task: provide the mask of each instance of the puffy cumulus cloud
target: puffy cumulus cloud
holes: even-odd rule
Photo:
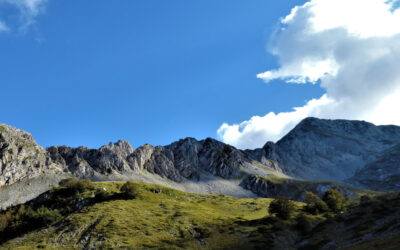
[[[275,141],[279,139],[297,124],[299,120],[310,115],[312,112],[315,117],[320,113],[323,107],[330,105],[332,101],[325,95],[321,97],[322,98],[309,100],[306,105],[302,107],[296,107],[293,112],[284,112],[276,114],[273,111],[262,117],[258,116],[252,117],[249,121],[245,121],[239,124],[229,125],[225,123],[218,129],[217,133],[219,134],[223,141],[229,144],[234,145],[240,148],[253,148],[261,146],[266,143],[267,140]]]
[[[47,2],[47,0],[0,0],[0,5],[8,5],[12,7],[17,9],[19,13],[19,17],[20,21],[19,27],[20,31],[25,32],[29,27],[35,23],[35,19],[38,15],[44,11],[45,5]],[[0,22],[0,32],[2,27],[1,23],[2,23],[5,28],[7,28],[3,30],[8,30],[8,27],[3,23],[5,22]]]
[[[224,124],[218,129],[218,134],[222,140],[240,148],[253,148],[262,146],[268,140],[276,141],[291,129],[302,119],[308,116],[336,119],[356,119],[365,120],[378,124],[400,124],[400,69],[400,10],[394,6],[398,1],[376,0],[311,0],[303,5],[293,8],[290,14],[281,20],[281,29],[273,38],[271,51],[279,60],[280,67],[256,75],[266,82],[276,79],[284,80],[289,83],[303,84],[320,82],[321,87],[327,91],[322,97],[309,101],[305,106],[295,108],[289,112],[276,114],[272,112],[262,117],[257,116],[241,123],[232,125]]]

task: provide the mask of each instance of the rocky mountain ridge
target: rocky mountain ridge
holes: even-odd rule
[[[377,190],[399,190],[400,126],[377,126],[363,121],[325,120],[314,118],[306,118],[277,143],[267,142],[263,148],[252,150],[240,150],[213,139],[198,140],[189,137],[165,146],[154,146],[147,144],[135,149],[126,141],[120,141],[103,146],[98,149],[92,149],[85,147],[52,146],[45,150],[36,143],[30,134],[7,125],[0,124],[0,186],[21,185],[20,190],[25,190],[28,182],[38,186],[46,182],[46,188],[31,188],[32,192],[38,194],[53,184],[57,184],[60,178],[67,176],[73,176],[79,179],[88,178],[95,180],[139,180],[161,184],[187,191],[203,193],[222,193],[240,197],[249,197],[253,195],[272,196],[280,190],[269,192],[271,185],[257,179],[250,179],[251,176],[267,176],[272,175],[284,178],[294,185],[304,186],[304,182],[289,181],[293,177],[301,181],[331,181],[351,184],[355,186]],[[10,199],[10,193],[2,194],[4,187],[0,193],[0,204],[2,199]],[[23,202],[26,195],[22,193],[20,198],[5,203]],[[307,186],[317,189],[324,188],[320,185],[314,183]],[[281,185],[273,185],[274,189],[284,187]],[[299,192],[298,198],[304,194]],[[31,181],[36,179],[41,181]]]
[[[134,150],[127,141],[119,141],[116,143],[111,143],[98,149],[91,149],[84,147],[72,148],[65,146],[54,146],[47,148],[47,154],[55,165],[57,164],[78,178],[91,178],[97,175],[105,176],[116,171],[122,173],[129,171],[146,171],[177,182],[182,182],[186,180],[194,180],[199,181],[201,178],[199,172],[204,171],[212,175],[226,179],[239,178],[247,173],[256,173],[267,174],[270,172],[281,172],[279,166],[272,161],[267,161],[263,163],[258,161],[250,155],[233,147],[210,138],[199,141],[193,138],[186,138],[165,146],[158,146],[154,147],[148,144],[140,147]]]
[[[11,204],[24,202],[35,194],[39,194],[57,184],[61,177],[73,176],[79,179],[87,178],[101,181],[114,180],[138,180],[166,185],[188,191],[203,193],[223,193],[240,197],[251,197],[255,195],[239,186],[241,178],[250,174],[256,174],[267,175],[271,173],[284,176],[278,165],[271,161],[265,160],[261,163],[255,156],[210,138],[199,141],[193,138],[186,138],[165,146],[152,146],[147,144],[135,149],[126,141],[120,141],[103,146],[98,149],[92,149],[85,147],[72,148],[67,146],[51,146],[45,150],[36,143],[30,134],[7,125],[0,125],[0,135],[1,161],[0,186],[4,187],[0,192],[0,204]],[[27,185],[34,185],[29,187],[30,193],[26,193]],[[21,190],[16,197],[15,190]],[[14,187],[5,188],[11,185]],[[31,181],[37,179],[41,181]]]

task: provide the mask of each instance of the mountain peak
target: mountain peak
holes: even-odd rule
[[[268,143],[264,146],[264,150],[270,158],[278,162],[281,168],[287,173],[296,177],[311,180],[321,180],[342,181],[353,176],[355,172],[364,166],[369,162],[376,160],[382,152],[397,144],[400,140],[400,127],[392,126],[376,126],[369,122],[353,120],[344,120],[340,119],[336,120],[320,119],[314,117],[310,117],[301,121],[296,127],[280,140],[276,144]]]

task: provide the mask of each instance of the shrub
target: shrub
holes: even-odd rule
[[[320,200],[319,196],[310,191],[308,191],[306,192],[305,203],[308,205],[316,202]]]
[[[330,210],[335,211],[333,212],[338,212],[342,210],[344,206],[344,198],[343,194],[339,191],[335,189],[328,189],[324,194],[322,200],[326,203]]]
[[[312,228],[312,224],[310,220],[305,214],[301,213],[296,218],[296,227],[302,234],[306,234],[310,232]]]
[[[63,179],[59,182],[59,186],[67,188],[70,188],[74,186],[78,183],[78,180],[74,178],[65,178],[67,179]]]
[[[93,184],[91,180],[89,179],[85,179],[78,181],[78,183],[76,185],[76,189],[77,187],[78,192],[84,192],[84,191],[93,189]]]
[[[327,212],[329,209],[327,204],[319,198],[320,197],[311,192],[306,192],[306,196],[305,201],[307,205],[305,207],[305,211],[306,211],[313,214],[317,214]]]
[[[96,190],[95,196],[95,200],[96,202],[100,202],[108,200],[111,198],[111,195],[105,191],[103,190],[98,190],[97,192]]]
[[[0,214],[0,232],[2,232],[6,227],[7,229],[7,227],[11,221],[12,217],[12,215],[10,211],[7,211],[7,212]]]
[[[65,188],[65,190],[60,193],[61,195],[70,196],[76,195],[78,193],[82,193],[87,190],[92,189],[93,189],[93,185],[91,180],[89,179],[78,180],[74,178],[66,178],[68,179],[64,179],[59,182],[59,186]]]
[[[34,213],[33,218],[38,224],[45,225],[51,224],[61,219],[63,217],[57,209],[51,210],[47,208],[42,206]]]
[[[122,185],[120,190],[121,192],[121,193],[125,199],[132,199],[137,197],[138,195],[138,185],[135,183],[131,181],[128,181]]]
[[[295,210],[295,203],[287,198],[283,197],[277,197],[270,203],[269,208],[269,213],[274,214],[278,217],[284,219],[289,219]]]
[[[6,240],[11,238],[16,237],[29,231],[35,229],[51,224],[62,219],[61,213],[57,209],[52,210],[47,208],[43,206],[35,210],[29,206],[21,205],[11,209],[4,213],[0,214],[0,243]]]

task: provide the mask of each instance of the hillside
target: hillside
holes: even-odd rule
[[[31,202],[8,209],[0,214],[0,249],[26,249],[45,248],[54,249],[77,248],[81,249],[116,248],[218,249],[258,249],[262,248],[275,249],[335,249],[339,248],[360,249],[371,246],[392,249],[400,244],[395,236],[400,234],[400,227],[398,222],[400,207],[399,193],[375,197],[362,197],[361,203],[347,204],[347,212],[336,214],[330,212],[315,214],[305,212],[304,203],[295,203],[294,213],[287,220],[268,213],[268,208],[272,200],[267,198],[247,199],[239,199],[223,195],[203,195],[184,192],[157,185],[138,182],[128,184],[123,182],[102,182],[92,183],[86,180],[76,181],[70,179],[62,182],[60,187],[56,187]],[[134,189],[123,188],[129,186]]]
[[[399,221],[400,215],[400,197],[398,192],[372,198],[368,197],[362,197],[359,205],[350,207],[347,212],[330,219],[323,222],[313,229],[311,233],[301,241],[296,244],[296,248],[303,249],[348,249],[356,250],[383,249],[392,250],[399,249],[400,243],[400,225]]]
[[[57,212],[59,218],[54,220],[54,224],[38,228],[30,224],[25,224],[22,229],[31,228],[25,235],[2,233],[0,237],[4,243],[0,248],[8,248],[23,247],[27,249],[53,247],[62,248],[125,247],[141,248],[145,247],[154,248],[167,248],[187,249],[206,248],[210,249],[221,248],[238,248],[246,246],[265,246],[271,243],[275,237],[272,233],[272,224],[252,225],[245,225],[245,222],[260,220],[267,216],[270,199],[239,199],[222,195],[203,195],[183,192],[154,184],[136,183],[137,193],[135,198],[126,199],[119,195],[122,182],[99,182],[91,184],[86,183],[82,189],[73,195],[67,195],[68,185],[54,189],[48,193],[25,205],[24,212],[30,207],[38,209],[43,206]],[[20,211],[20,206],[13,210]],[[12,235],[7,241],[7,235]],[[265,237],[268,232],[272,234]]]

